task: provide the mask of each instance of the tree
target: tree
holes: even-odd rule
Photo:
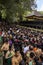
[[[11,21],[14,21],[14,18],[18,18],[19,17],[20,20],[22,20],[23,15],[26,11],[32,10],[31,6],[33,6],[33,5],[35,6],[36,5],[35,2],[34,2],[35,0],[0,0],[0,11],[4,11],[5,10],[5,12],[3,12],[2,14],[4,13],[5,17],[2,18],[6,18],[7,17],[7,19],[11,20]],[[6,14],[6,15],[5,14]]]

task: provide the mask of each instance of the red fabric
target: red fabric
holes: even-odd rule
[[[15,42],[19,42],[19,40],[17,39],[15,39]]]

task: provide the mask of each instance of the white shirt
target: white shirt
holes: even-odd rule
[[[3,37],[5,33],[5,31],[4,33],[3,31],[1,36]]]
[[[24,51],[22,52],[26,53],[29,49],[29,46],[25,46],[27,47],[24,47]]]

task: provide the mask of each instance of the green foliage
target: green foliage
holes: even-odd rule
[[[0,9],[2,16],[1,14],[2,18],[6,19],[4,18],[8,17],[6,18],[12,21],[14,21],[14,19],[19,17],[20,20],[22,20],[23,14],[27,12],[25,11],[31,11],[31,9],[32,11],[31,6],[35,5],[34,1],[36,0],[0,0]]]
[[[7,17],[6,10],[7,9],[3,9],[2,11],[1,9],[1,13],[2,19],[5,19]]]

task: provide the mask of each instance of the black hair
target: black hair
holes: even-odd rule
[[[33,50],[33,47],[29,46],[29,50]]]
[[[35,56],[34,52],[31,52],[30,54],[30,58],[33,58]]]
[[[15,53],[18,53],[16,52],[20,50],[19,49],[15,49]]]
[[[43,61],[43,54],[41,54],[40,57],[41,61]]]
[[[5,42],[8,42],[8,39],[5,39]]]
[[[12,48],[12,47],[10,44],[9,48],[9,52]]]

